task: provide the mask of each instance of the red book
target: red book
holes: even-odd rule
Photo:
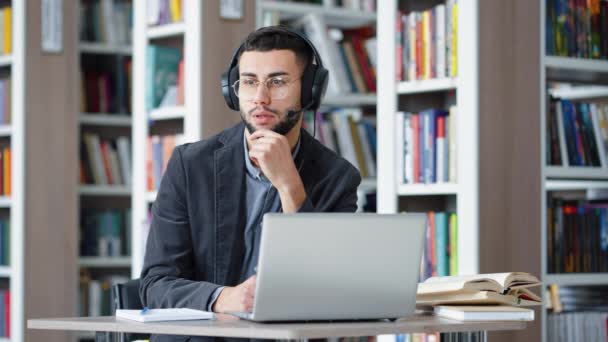
[[[182,105],[185,103],[184,94],[184,69],[185,65],[184,63],[184,59],[182,59],[179,64],[178,67],[177,88],[177,99],[176,101],[178,105]]]
[[[422,17],[418,15],[416,26],[416,79],[418,80],[422,78],[424,68],[423,47],[422,33],[423,31],[422,21]]]
[[[403,18],[403,14],[400,10],[398,13],[396,23],[396,78],[398,82],[404,80],[404,76],[403,53],[404,49],[402,35],[404,34],[402,16]]]
[[[376,92],[376,86],[374,76],[373,69],[369,63],[366,52],[364,48],[360,36],[352,35],[351,39],[359,65],[360,65],[362,70],[366,85],[370,92]]]
[[[152,137],[148,136],[147,138],[146,155],[146,182],[148,191],[154,191],[154,177],[153,154],[153,148]]]
[[[430,235],[430,240],[428,244],[429,248],[428,250],[429,252],[431,262],[432,276],[437,276],[436,250],[435,245],[436,247],[436,240],[435,236],[436,234],[435,229],[436,231],[435,222],[435,212],[428,212],[429,227]]]
[[[108,149],[107,142],[102,140],[101,144],[102,156],[104,168],[106,174],[107,176],[109,186],[110,185],[114,184],[114,179],[113,181],[112,174],[109,159]]]
[[[413,183],[419,183],[420,181],[420,148],[420,119],[418,114],[416,114],[411,116],[411,121],[413,136],[412,134],[413,146]]]
[[[4,324],[5,324],[6,337],[10,337],[10,321],[11,323],[10,316],[10,290],[6,290],[4,293],[5,316],[5,318]]]

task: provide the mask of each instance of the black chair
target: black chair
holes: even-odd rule
[[[111,287],[112,312],[115,312],[116,309],[130,309],[141,310],[143,307],[139,295],[140,279],[133,279],[121,284],[116,284]],[[97,333],[96,338],[96,342],[125,342],[137,340],[150,340],[150,334],[123,333],[115,334],[103,333]]]

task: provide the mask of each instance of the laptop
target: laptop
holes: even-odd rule
[[[397,319],[414,313],[419,272],[426,230],[426,214],[405,214],[299,213],[295,214],[265,214],[263,222],[253,312],[230,312],[239,317],[257,322]]]

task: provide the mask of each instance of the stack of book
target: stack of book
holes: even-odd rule
[[[174,149],[178,146],[184,143],[184,137],[181,133],[177,135],[168,135],[162,136],[156,135],[148,137],[147,141],[146,170],[147,177],[146,182],[148,191],[154,191],[159,189],[161,180]]]
[[[437,277],[432,277],[419,284],[417,295],[417,306],[421,308],[432,308],[436,315],[449,318],[467,321],[472,320],[519,320],[530,321],[534,319],[534,311],[521,306],[533,306],[540,305],[542,301],[540,297],[528,289],[541,285],[537,278],[527,273],[519,272],[506,273]]]

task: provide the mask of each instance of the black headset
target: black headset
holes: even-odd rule
[[[278,27],[265,27],[257,30],[266,30],[270,33],[279,32],[283,32],[300,39],[306,43],[310,48],[313,54],[315,64],[311,59],[308,63],[304,70],[301,80],[301,99],[302,111],[308,110],[312,110],[316,111],[319,107],[324,96],[327,88],[329,76],[328,70],[324,66],[317,50],[306,36],[298,32],[280,25],[280,30],[275,29]],[[228,107],[233,110],[239,111],[239,102],[238,98],[232,89],[232,85],[239,79],[239,74],[238,59],[244,47],[244,41],[233,54],[227,71],[222,74],[221,81],[222,90],[225,101]]]

